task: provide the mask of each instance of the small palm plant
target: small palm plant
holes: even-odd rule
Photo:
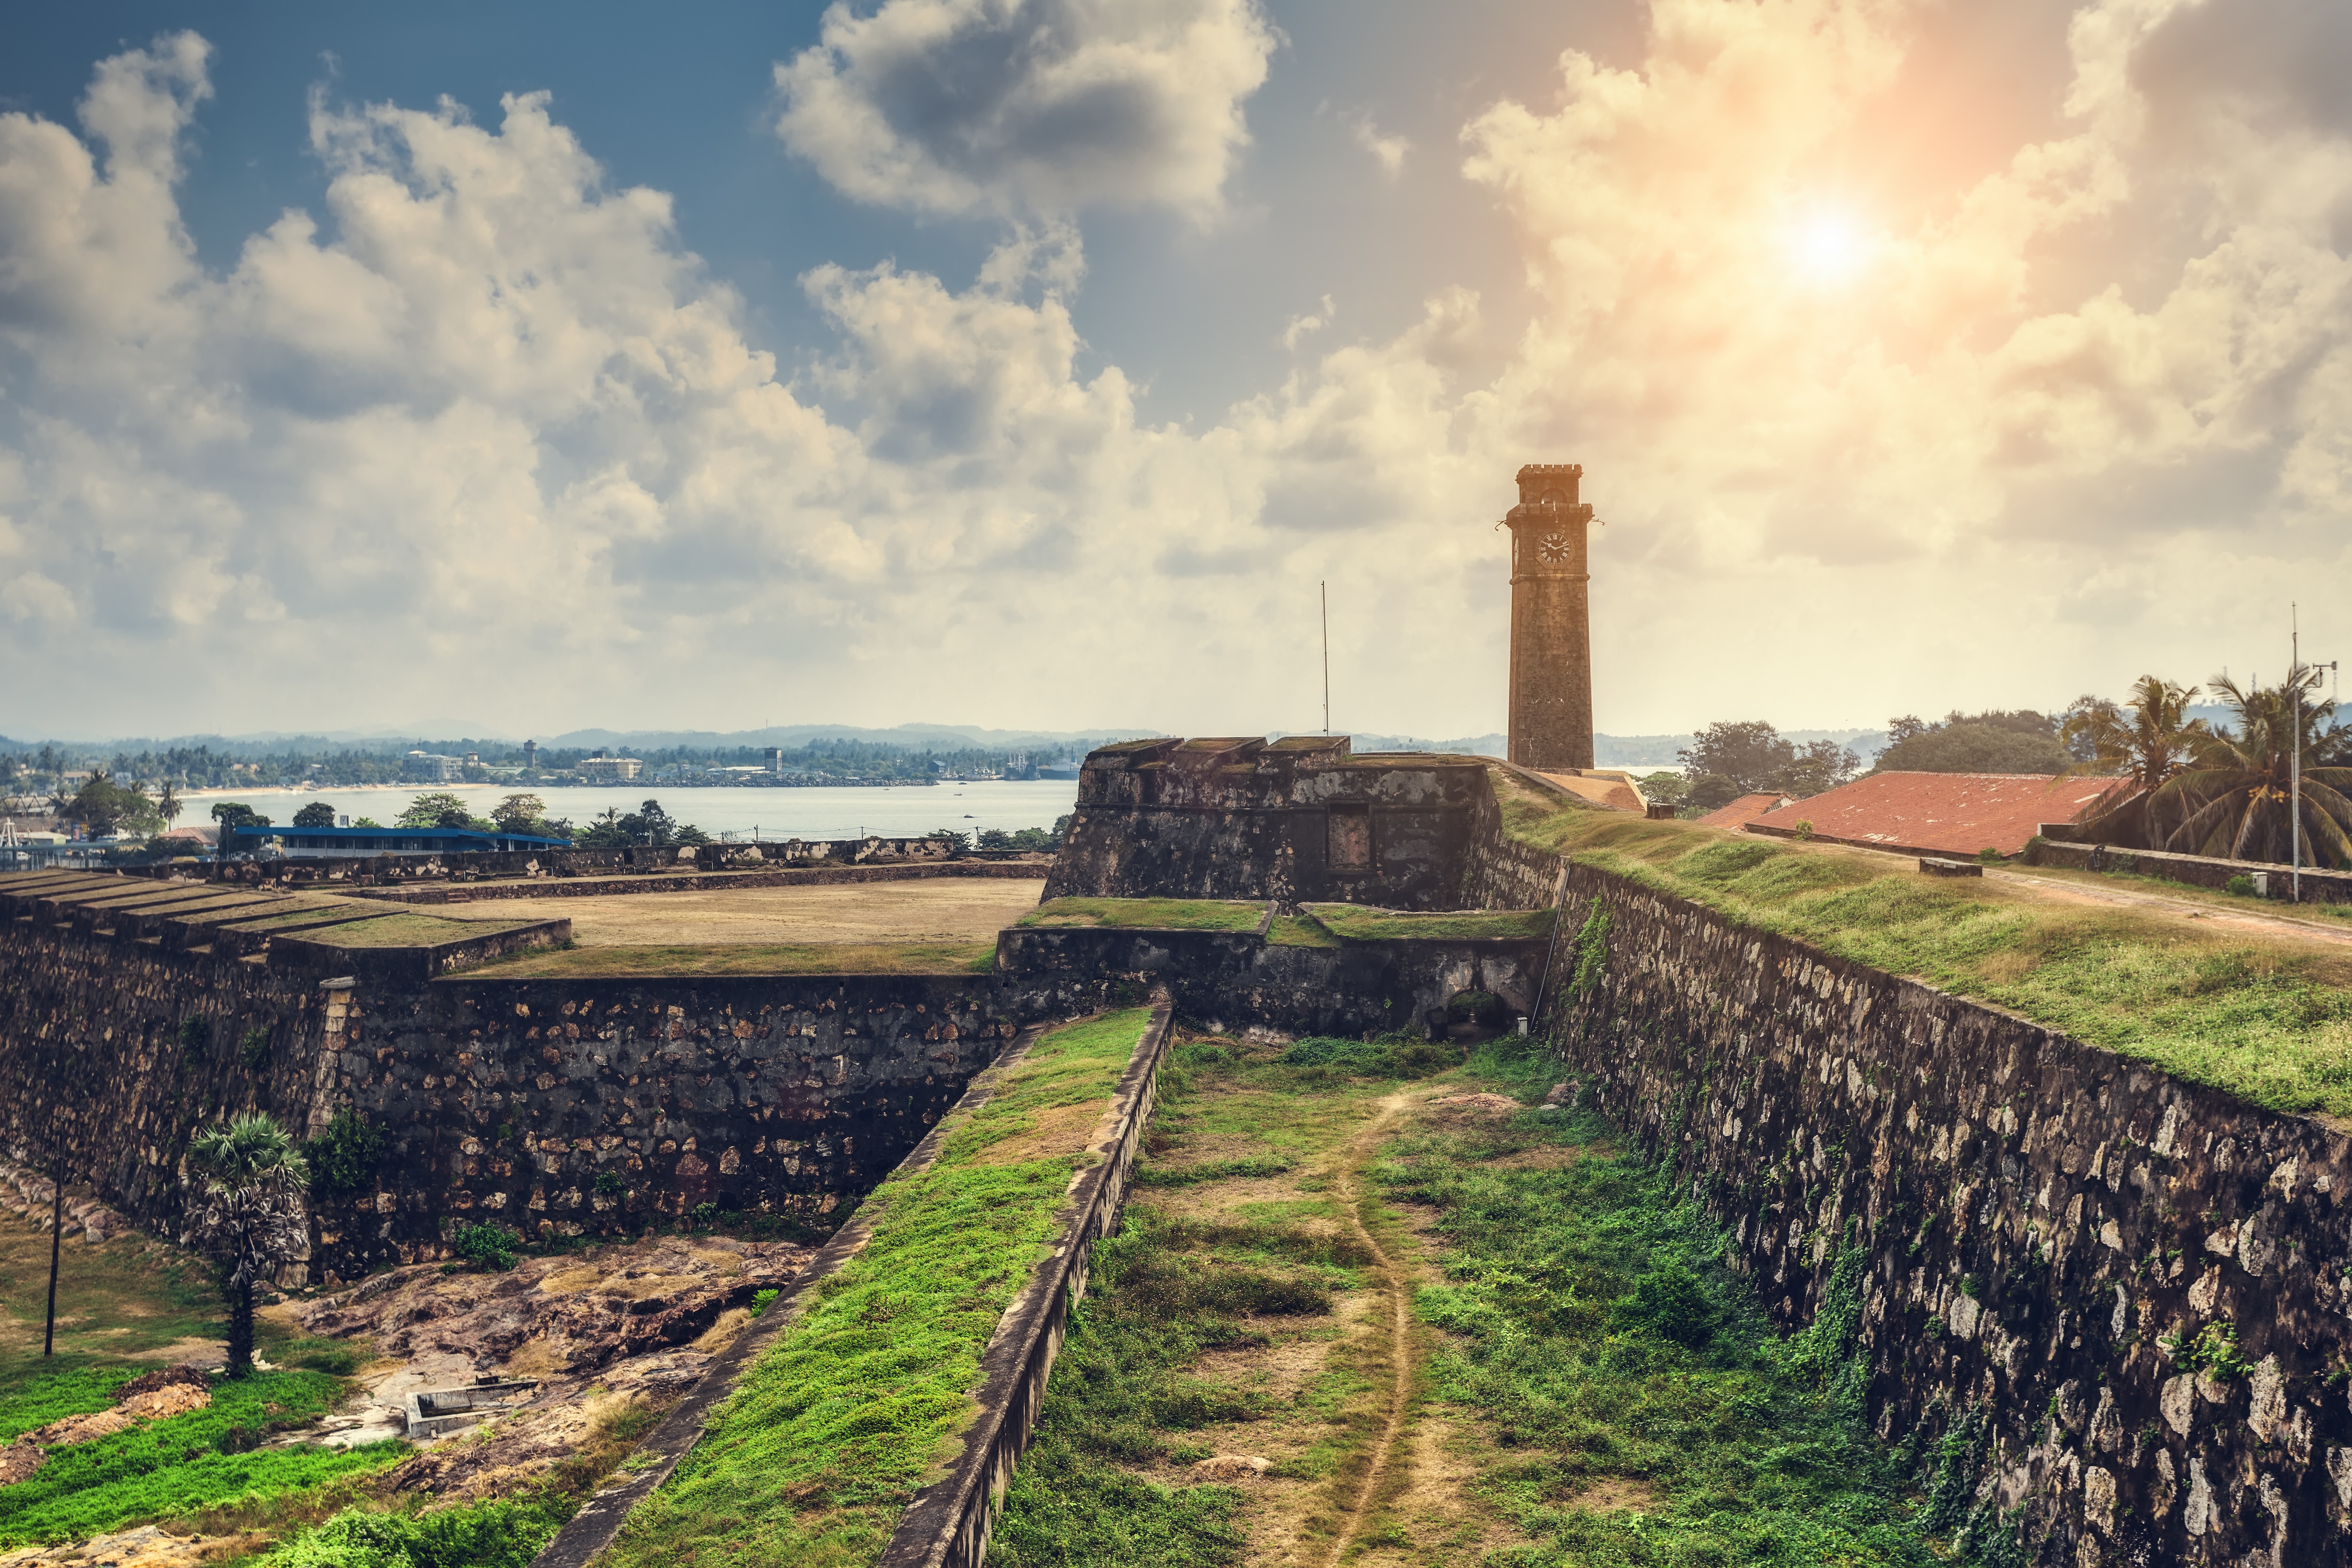
[[[163,786],[161,795],[156,804],[156,811],[168,826],[174,823],[184,808],[184,803],[177,794],[173,782],[166,780]]]
[[[251,1370],[254,1337],[254,1299],[257,1286],[280,1265],[304,1253],[308,1239],[308,1223],[301,1201],[308,1168],[292,1138],[266,1112],[241,1115],[200,1133],[189,1143],[189,1166],[203,1178],[203,1192],[188,1210],[193,1238],[221,1263],[224,1294],[229,1310],[228,1376],[242,1377]]]
[[[2188,718],[2187,708],[2200,693],[2200,688],[2177,685],[2148,674],[2135,683],[2131,695],[2120,708],[2103,702],[2067,720],[2060,737],[2071,749],[2077,742],[2087,742],[2092,760],[2072,765],[2060,774],[2128,775],[2140,791],[2153,793],[2188,765],[2200,746],[2213,738],[2205,721]]]
[[[2333,703],[2311,700],[2320,672],[2298,664],[2279,687],[2244,689],[2225,677],[2209,683],[2236,716],[2233,727],[2200,740],[2192,763],[2157,790],[2150,802],[2149,822],[2158,847],[2209,857],[2281,863],[2289,859],[2294,840],[2293,764],[2298,742],[2306,760],[2319,748],[2319,725],[2333,710]],[[2309,863],[2352,868],[2352,767],[2305,765],[2301,774],[2301,826],[2305,859]]]

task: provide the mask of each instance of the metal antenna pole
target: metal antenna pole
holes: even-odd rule
[[[2291,768],[2291,901],[2300,903],[2300,707],[2299,612],[2295,604],[2291,601],[2291,672],[2289,680],[2293,708],[2294,749]]]
[[[1324,733],[1330,733],[1328,652],[1328,580],[1318,583],[1321,599]]]

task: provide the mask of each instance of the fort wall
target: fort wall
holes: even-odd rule
[[[2246,1106],[1991,1008],[1735,926],[1697,906],[1580,866],[1570,873],[1566,932],[1583,925],[1601,957],[1597,983],[1553,1012],[1551,1038],[1597,1103],[1675,1166],[1730,1234],[1730,1259],[1784,1328],[1851,1304],[1868,1374],[1868,1414],[1883,1436],[1940,1436],[1977,1412],[1988,1514],[2021,1520],[2032,1562],[2341,1563],[2352,1558],[2352,1160],[2345,1136],[2316,1121]]]
[[[1458,908],[1478,802],[1492,795],[1483,763],[1472,758],[1417,753],[1352,755],[1348,738],[1316,736],[1268,743],[1254,739],[1132,742],[1099,749],[1086,759],[1069,836],[1057,852],[1044,896],[1143,897],[1272,900],[1289,909],[1304,902],[1353,902],[1403,910]]]

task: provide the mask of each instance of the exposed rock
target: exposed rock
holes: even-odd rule
[[[93,1440],[130,1427],[137,1423],[138,1416],[120,1409],[108,1410],[68,1416],[48,1424],[26,1435],[26,1440],[43,1447],[65,1447]]]
[[[209,1391],[209,1378],[202,1369],[194,1365],[183,1363],[163,1368],[139,1375],[120,1386],[116,1391],[115,1399],[118,1405],[123,1405],[135,1396],[174,1385],[182,1385]]]
[[[1271,1461],[1262,1457],[1235,1455],[1218,1455],[1190,1466],[1191,1474],[1202,1481],[1231,1481],[1255,1479],[1264,1476],[1272,1467]]]
[[[703,1237],[661,1237],[563,1257],[525,1259],[505,1275],[442,1274],[436,1266],[414,1266],[369,1281],[355,1289],[297,1310],[296,1319],[305,1331],[321,1336],[370,1336],[380,1353],[410,1361],[436,1355],[472,1376],[501,1372],[528,1376],[582,1375],[625,1359],[693,1342],[731,1308],[748,1307],[759,1290],[784,1289],[814,1251],[806,1246]]]
[[[213,1401],[208,1389],[176,1382],[164,1386],[134,1394],[126,1398],[119,1398],[117,1409],[127,1415],[148,1419],[159,1419],[206,1407]]]
[[[1482,1093],[1441,1097],[1429,1101],[1432,1106],[1455,1107],[1465,1112],[1503,1114],[1516,1112],[1523,1108],[1517,1100],[1497,1094]]]
[[[0,1568],[196,1568],[200,1564],[219,1560],[231,1539],[199,1536],[175,1537],[154,1526],[146,1526],[77,1543],[34,1547],[0,1554]]]
[[[0,1486],[11,1485],[27,1479],[40,1468],[47,1457],[40,1449],[28,1443],[17,1441],[0,1448]]]

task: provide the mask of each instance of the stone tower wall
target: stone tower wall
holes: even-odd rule
[[[1505,519],[1513,537],[1509,761],[1538,770],[1585,770],[1594,766],[1587,535],[1592,510],[1577,500],[1581,469],[1578,465],[1529,465],[1517,475],[1522,500]]]

